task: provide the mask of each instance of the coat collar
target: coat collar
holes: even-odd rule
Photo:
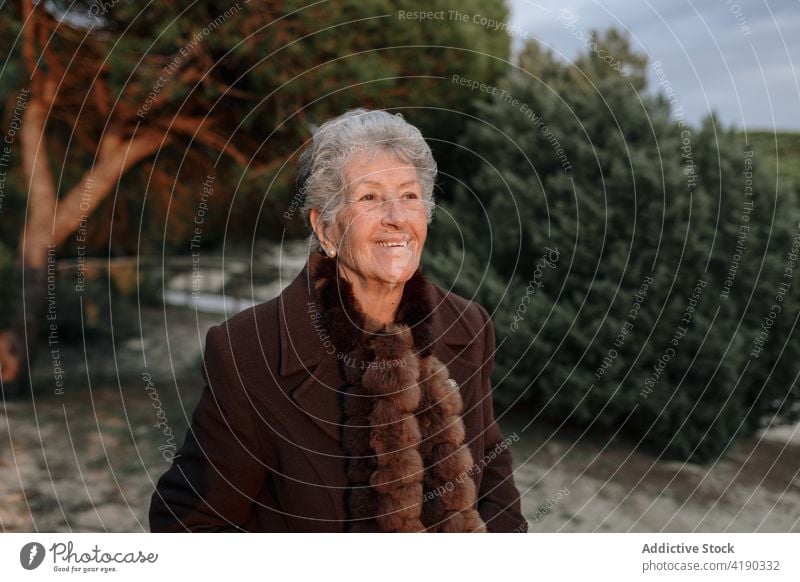
[[[336,356],[329,357],[311,318],[319,307],[315,303],[314,280],[310,275],[319,260],[318,256],[312,255],[302,270],[288,287],[280,294],[278,304],[280,336],[280,375],[287,377],[302,371],[308,373],[324,361],[331,361],[336,365]],[[454,303],[448,292],[431,283],[418,271],[414,279],[420,286],[420,290],[432,300],[431,333],[433,342],[440,341],[451,347],[465,347],[474,342],[479,335],[479,330],[474,329],[468,320]]]

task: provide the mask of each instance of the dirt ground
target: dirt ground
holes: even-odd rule
[[[128,342],[110,356],[102,354],[101,346],[92,347],[91,378],[86,377],[83,347],[65,350],[69,383],[62,396],[54,393],[46,358],[41,358],[36,371],[37,395],[32,401],[0,403],[0,526],[4,532],[146,531],[149,500],[158,477],[167,469],[170,444],[180,445],[202,383],[199,371],[202,337],[216,316],[199,317],[185,309],[168,312],[169,345],[156,337]],[[800,430],[781,429],[738,443],[725,459],[709,467],[662,461],[632,450],[631,444],[568,432],[557,433],[541,425],[523,431],[524,419],[505,417],[500,421],[507,436],[516,433],[520,438],[513,446],[516,483],[523,495],[523,509],[532,532],[799,532],[800,527]],[[150,369],[171,370],[184,380],[151,373]],[[156,426],[163,418],[171,428],[173,439]],[[116,379],[117,372],[126,379],[123,388]]]
[[[800,532],[800,445],[784,440],[772,431],[761,438],[746,439],[735,445],[725,458],[709,466],[660,461],[652,456],[634,451],[630,443],[581,438],[579,434],[554,434],[545,428],[526,432],[514,450],[517,467],[516,479],[523,496],[523,509],[533,532]]]

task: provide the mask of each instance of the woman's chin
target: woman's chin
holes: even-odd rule
[[[419,262],[414,260],[408,261],[401,263],[393,264],[382,270],[382,279],[389,284],[403,284],[411,278],[417,270]]]

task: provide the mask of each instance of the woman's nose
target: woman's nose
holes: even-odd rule
[[[382,217],[382,222],[395,225],[407,223],[407,209],[402,198],[391,198],[381,203]]]

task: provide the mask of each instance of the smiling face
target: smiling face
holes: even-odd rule
[[[427,233],[427,213],[415,167],[386,152],[381,151],[371,157],[362,153],[353,158],[345,168],[345,178],[347,202],[344,208],[338,215],[329,237],[332,246],[337,249],[340,270],[347,279],[359,278],[363,285],[395,285],[405,283],[417,270]]]

